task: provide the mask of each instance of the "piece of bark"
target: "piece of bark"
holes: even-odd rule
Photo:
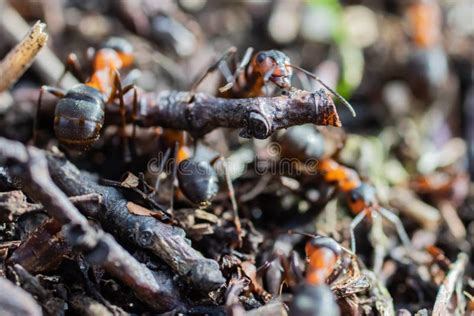
[[[18,12],[9,5],[7,1],[0,1],[0,27],[6,35],[5,39],[14,45],[21,42],[24,34],[28,33],[30,27],[28,24]],[[36,71],[41,77],[43,82],[50,85],[55,84],[65,69],[63,62],[46,46],[44,46],[39,53],[32,66],[32,69]],[[61,82],[60,86],[63,88],[68,88],[79,82],[70,74],[66,74]]]
[[[19,190],[13,190],[15,191],[4,192],[0,192],[0,222],[11,222],[17,217],[27,212],[31,204],[27,203],[26,196]]]
[[[65,256],[71,252],[71,247],[68,246],[61,231],[62,224],[56,220],[52,219],[46,221],[35,230],[12,254],[8,261],[9,263],[18,264],[24,267],[30,273],[35,274],[53,270],[59,266]]]

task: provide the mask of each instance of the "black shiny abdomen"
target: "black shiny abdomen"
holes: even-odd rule
[[[104,115],[105,105],[102,94],[96,89],[83,84],[78,84],[71,88],[62,99],[59,100],[56,106],[55,113],[54,128],[56,136],[60,143],[71,148],[81,148],[88,147],[100,137],[100,132],[104,122]]]
[[[178,166],[177,175],[179,182],[179,188],[190,201],[202,207],[209,205],[212,199],[217,193],[219,189],[217,173],[213,167],[206,161],[198,161],[191,159],[187,159],[180,162]]]

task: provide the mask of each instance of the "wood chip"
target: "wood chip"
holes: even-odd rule
[[[38,53],[45,45],[48,39],[48,35],[44,30],[46,26],[43,22],[37,21],[30,30],[28,34],[24,37],[22,41],[15,46],[0,63],[0,74],[2,74],[0,81],[0,92],[4,91],[10,88],[23,74],[30,66]]]

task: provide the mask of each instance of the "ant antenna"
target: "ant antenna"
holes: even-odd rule
[[[320,235],[316,235],[304,232],[291,230],[288,230],[287,233],[291,235],[302,235],[307,237],[316,238],[322,236]]]
[[[342,102],[351,113],[353,117],[356,117],[356,112],[347,100],[334,90],[332,89],[323,82],[320,78],[316,76],[312,73],[300,67],[293,65],[289,64],[286,66],[289,66],[295,69],[300,71],[319,82],[322,86],[342,101]]]

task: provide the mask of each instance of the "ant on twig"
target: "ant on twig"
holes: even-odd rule
[[[350,104],[339,94],[328,86],[318,77],[306,70],[297,66],[291,64],[289,57],[279,50],[273,50],[261,51],[253,54],[253,48],[249,47],[240,62],[238,60],[236,47],[231,47],[213,64],[207,69],[204,73],[193,85],[190,90],[192,96],[201,82],[213,71],[218,70],[222,73],[226,82],[224,86],[219,88],[219,92],[221,96],[230,98],[256,97],[265,95],[264,89],[269,81],[281,89],[286,90],[290,90],[295,88],[291,85],[291,79],[294,68],[317,81],[327,90],[341,100],[355,118],[356,113]],[[232,72],[227,61],[230,57],[234,59],[235,71]]]
[[[59,88],[48,86],[42,86],[39,94],[34,129],[33,141],[36,142],[38,118],[41,106],[43,93],[48,92],[59,98],[55,108],[54,129],[58,142],[69,149],[82,151],[86,150],[99,139],[101,130],[104,124],[105,106],[113,103],[115,99],[119,98],[121,121],[121,137],[127,145],[125,128],[126,124],[126,110],[124,102],[124,96],[128,91],[133,90],[133,113],[136,113],[137,105],[137,91],[134,85],[122,86],[119,70],[131,66],[134,60],[132,45],[123,38],[111,38],[97,51],[93,54],[92,63],[93,72],[88,80],[83,83],[75,85],[66,91]],[[70,71],[78,77],[82,77],[79,64],[76,55],[71,53],[68,57],[65,72]],[[135,126],[132,138],[134,138]],[[130,148],[125,146],[126,150]]]

